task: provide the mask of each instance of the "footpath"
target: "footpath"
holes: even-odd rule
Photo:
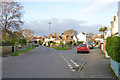
[[[115,78],[115,76],[110,67],[110,59],[106,59],[104,56],[104,55],[100,49],[99,48],[95,48],[94,50],[93,48],[92,54],[91,52],[87,59],[86,63],[80,73],[81,76],[81,77],[85,78],[84,77],[92,78]],[[111,79],[113,80],[115,79]]]

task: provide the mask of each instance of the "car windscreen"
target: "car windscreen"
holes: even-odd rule
[[[81,47],[86,47],[86,45],[78,45]]]
[[[93,42],[88,42],[88,45],[91,45],[92,43]]]

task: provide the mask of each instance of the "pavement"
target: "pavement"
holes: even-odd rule
[[[114,77],[110,72],[109,67],[110,63],[110,59],[105,59],[104,56],[99,48],[96,48],[92,50],[91,49],[89,54],[85,53],[81,53],[77,54],[76,51],[76,47],[70,50],[56,50],[52,48],[41,46],[39,47],[34,49],[24,54],[19,56],[15,56],[3,57],[2,60],[2,74],[3,78],[114,78]],[[78,71],[81,67],[82,66],[84,67],[79,71]],[[84,64],[85,63],[87,64]]]
[[[81,76],[82,77],[97,78],[95,77],[100,78],[111,78],[115,77],[111,74],[110,73],[109,64],[110,66],[110,59],[108,59],[104,58],[104,56],[102,52],[99,48],[95,48],[97,49],[94,49],[92,53],[90,54],[92,55],[89,55],[87,60],[86,63],[86,64],[81,72],[82,73]]]

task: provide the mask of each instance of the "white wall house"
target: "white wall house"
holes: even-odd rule
[[[47,38],[45,39],[42,45],[44,46],[46,44],[47,46],[49,41],[54,41],[56,39],[51,37],[49,38],[51,39]]]
[[[77,42],[77,37],[75,36],[73,36],[73,40],[74,40],[76,44]]]
[[[105,39],[108,39],[106,38],[111,36],[111,31],[109,29],[104,36]]]
[[[88,37],[89,39],[88,35],[81,33],[80,33],[77,35],[78,41],[83,41],[87,43],[88,41]]]
[[[120,37],[120,3],[119,1],[118,13],[118,31]]]
[[[117,36],[120,36],[120,11],[118,11],[116,15],[115,17],[114,15],[114,19],[111,23],[111,32],[113,35],[117,33],[118,33]]]

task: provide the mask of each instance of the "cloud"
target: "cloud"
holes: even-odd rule
[[[108,8],[112,3],[117,2],[120,0],[99,0],[95,1],[87,8],[81,11],[81,13],[85,14],[84,13],[92,12],[96,12],[105,11],[107,8],[108,10]]]
[[[96,0],[73,0],[75,1],[71,0],[16,0],[14,1],[27,2],[92,2]]]
[[[90,33],[91,32],[95,34],[98,33],[99,28],[104,25],[98,25],[100,24],[96,25],[86,25],[86,22],[82,21],[80,21],[72,19],[58,19],[54,18],[49,20],[33,21],[25,22],[23,26],[23,28],[29,29],[33,30],[35,35],[39,36],[48,35],[49,34],[49,24],[48,24],[50,20],[51,24],[51,28],[50,29],[51,29],[51,33],[55,33],[55,32],[60,34],[64,32],[66,30],[72,29],[77,31],[79,34],[79,32],[83,32]]]

